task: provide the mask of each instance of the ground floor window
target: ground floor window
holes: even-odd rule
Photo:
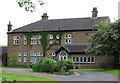
[[[76,63],[79,63],[79,57],[76,57]]]
[[[27,57],[25,55],[24,59],[24,62],[27,62]]]
[[[73,63],[77,62],[75,61],[75,57],[71,58],[73,59]]]
[[[93,57],[91,57],[91,62],[94,63],[95,62],[95,58]]]
[[[59,56],[59,60],[62,60],[67,59],[67,54],[65,52],[61,52]]]
[[[88,56],[90,57],[80,57],[76,56],[78,57],[72,57],[73,62],[76,63],[95,63],[95,57],[91,56],[93,57]],[[80,61],[79,62],[79,60],[80,60]]]
[[[31,62],[33,62],[34,58],[35,57],[31,56],[30,61]]]
[[[19,55],[18,59],[18,62],[21,62],[21,57]]]

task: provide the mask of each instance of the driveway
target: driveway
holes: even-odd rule
[[[71,75],[67,76],[63,76],[50,74],[46,74],[33,72],[29,72],[32,70],[30,69],[4,69],[4,72],[11,73],[19,74],[24,75],[34,76],[39,77],[52,79],[62,81],[118,81],[118,78],[115,77],[109,74],[102,72],[98,72],[86,71],[74,70],[81,73],[85,75],[73,75],[69,76]]]

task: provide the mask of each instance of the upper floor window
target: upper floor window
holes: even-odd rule
[[[19,36],[13,36],[13,45],[19,45]]]
[[[27,62],[27,52],[24,52],[24,62]]]
[[[31,45],[33,45],[37,44],[37,36],[32,36],[31,39]]]
[[[39,35],[39,42],[37,43],[41,44],[41,41],[42,37],[43,36]]]
[[[27,43],[27,36],[24,36],[24,45],[28,44]]]
[[[50,39],[53,39],[53,35],[50,35]]]
[[[71,34],[65,34],[65,44],[71,44]]]
[[[60,36],[58,35],[56,35],[56,39],[60,39]]]

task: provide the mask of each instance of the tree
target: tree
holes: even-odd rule
[[[97,55],[108,55],[106,56],[110,55],[114,55],[116,60],[114,61],[116,61],[115,64],[116,64],[118,60],[117,61],[118,57],[116,56],[120,55],[120,22],[117,22],[111,23],[107,21],[103,21],[95,25],[94,26],[94,31],[95,31],[91,36],[89,39],[90,44],[89,44],[87,49],[86,50],[86,54]]]
[[[34,12],[36,7],[36,5],[32,2],[35,0],[17,0],[18,5],[22,8],[24,7],[26,12],[27,11],[30,12],[28,11],[33,12]],[[38,0],[38,2],[41,6],[42,5],[45,3],[41,0]]]

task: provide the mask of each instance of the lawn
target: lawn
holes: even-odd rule
[[[0,68],[7,69],[32,69],[29,67],[0,67]]]
[[[7,80],[8,81],[14,81],[12,80],[21,81],[54,81],[59,82],[56,80],[50,79],[38,77],[33,76],[21,75],[17,74],[9,73],[4,72],[3,74],[3,78],[4,76]]]
[[[79,70],[90,71],[103,72],[110,74],[116,77],[118,77],[118,69],[110,69],[112,70],[104,69],[73,69],[75,70]]]

